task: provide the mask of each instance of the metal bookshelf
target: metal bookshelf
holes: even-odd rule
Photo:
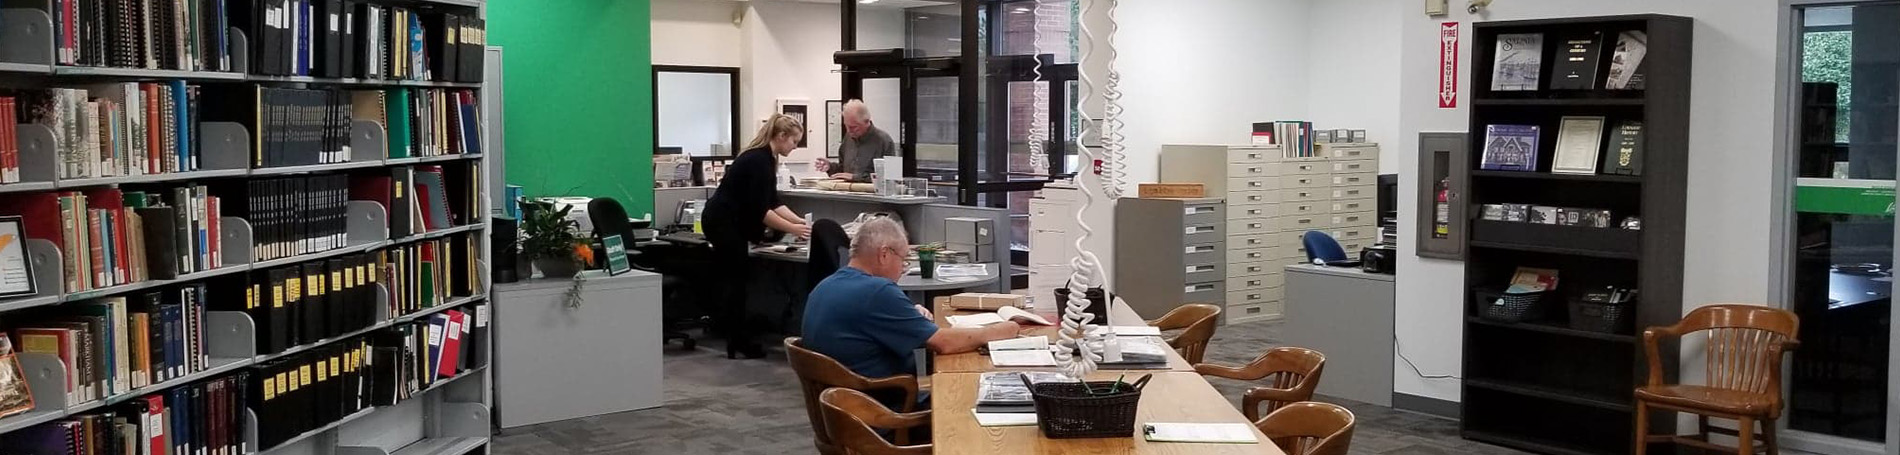
[[[488,301],[491,283],[488,250],[490,185],[486,182],[468,196],[482,202],[468,224],[391,238],[385,217],[374,203],[352,203],[347,246],[272,260],[252,260],[249,223],[231,216],[217,220],[225,249],[222,267],[182,274],[174,279],[156,280],[64,293],[58,247],[42,239],[26,240],[41,294],[0,300],[0,319],[8,314],[314,261],[465,234],[479,251],[472,261],[479,271],[475,295],[447,297],[441,304],[406,314],[389,314],[387,300],[377,306],[377,324],[273,353],[259,353],[255,341],[256,323],[238,311],[206,311],[204,341],[210,362],[204,370],[95,400],[69,404],[63,363],[55,356],[24,352],[19,357],[37,406],[27,413],[0,419],[0,436],[84,413],[95,413],[143,396],[221,376],[439,314],[447,310]],[[243,455],[457,455],[487,452],[492,435],[492,369],[482,365],[440,380],[394,405],[369,408],[271,447],[258,447],[258,417],[249,414]],[[352,160],[345,162],[305,166],[252,167],[249,148],[251,132],[236,123],[201,122],[201,167],[189,172],[69,179],[57,178],[51,153],[52,129],[41,125],[19,124],[23,182],[0,184],[0,196],[121,185],[160,185],[340,172],[429,164],[475,163],[485,181],[495,174],[483,154],[387,158],[385,131],[380,123],[360,122],[352,126]],[[413,87],[485,89],[484,83],[346,78],[289,77],[248,74],[248,45],[241,31],[232,29],[232,72],[162,70],[54,65],[51,0],[9,1],[0,11],[0,74],[54,86],[108,81],[183,80],[206,84],[261,84],[296,87]],[[384,4],[430,10],[452,10],[485,18],[484,0],[382,0]],[[471,347],[482,357],[493,359],[491,342]],[[482,128],[483,144],[492,144],[494,135]]]

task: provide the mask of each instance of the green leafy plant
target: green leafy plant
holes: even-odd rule
[[[580,240],[576,233],[578,226],[576,222],[567,218],[571,207],[564,206],[557,209],[552,202],[537,200],[522,200],[523,204],[526,208],[521,226],[525,236],[522,242],[523,251],[532,259],[555,258],[564,258],[575,259],[575,246]]]

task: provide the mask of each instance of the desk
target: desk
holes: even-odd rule
[[[1316,392],[1321,394],[1390,407],[1394,390],[1394,313],[1395,295],[1393,275],[1368,273],[1357,268],[1335,267],[1302,264],[1285,266],[1285,344],[1317,350],[1327,355],[1324,378]]]
[[[990,361],[989,357],[975,352],[935,356],[933,360],[936,374],[997,371],[1054,370],[1058,368],[996,368]],[[1059,320],[1052,305],[1051,308],[1037,308],[1038,315],[1058,324],[1054,326],[1031,326],[1022,333],[1029,336],[1041,335],[1048,336],[1053,343],[1059,339]],[[1110,321],[1122,325],[1146,325],[1145,321],[1124,304],[1118,302],[1111,306]],[[955,310],[948,307],[948,298],[941,297],[933,300],[933,312],[939,327],[949,327],[946,316],[958,314],[973,314],[982,312]],[[1164,370],[1125,370],[1129,373],[1174,371],[1179,372],[1194,372],[1193,366],[1173,350],[1168,350],[1168,368]],[[1102,371],[1123,371],[1105,369]]]
[[[1282,451],[1255,428],[1256,444],[1223,444],[1150,442],[1134,434],[1126,438],[1046,439],[1037,426],[981,427],[973,415],[980,373],[940,373],[932,376],[932,435],[935,454],[1256,454],[1285,455]],[[1253,426],[1234,406],[1230,399],[1223,396],[1198,374],[1185,372],[1155,372],[1154,378],[1145,386],[1136,417],[1136,426],[1147,423],[1239,423]],[[1098,372],[1091,376],[1090,380],[1114,380],[1122,372]],[[1133,381],[1137,375],[1130,373],[1128,380]]]

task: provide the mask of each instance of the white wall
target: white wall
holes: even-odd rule
[[[839,10],[836,4],[752,1],[747,3],[741,30],[741,60],[743,64],[741,116],[742,141],[748,141],[759,122],[772,112],[777,99],[802,99],[810,102],[809,147],[793,153],[788,162],[804,162],[820,156],[825,142],[824,101],[841,97],[841,80],[832,56],[840,46]],[[859,12],[858,47],[864,49],[902,47],[905,40],[902,10],[886,8],[861,8]],[[895,137],[899,135],[898,105],[872,105],[873,121]],[[898,99],[897,84],[867,84],[866,99]],[[804,172],[810,167],[792,166],[794,172]]]
[[[1380,173],[1395,173],[1397,162],[1410,155],[1397,148],[1396,140],[1401,135],[1398,105],[1400,90],[1400,69],[1402,9],[1391,0],[1314,0],[1309,13],[1308,93],[1306,118],[1322,129],[1346,128],[1367,130],[1369,141],[1382,144]]]
[[[652,62],[657,65],[679,65],[741,67],[741,32],[734,19],[745,8],[741,3],[722,0],[653,0],[651,7],[651,30]]]
[[[1670,14],[1695,18],[1691,102],[1687,229],[1684,294],[1685,312],[1698,306],[1721,302],[1767,303],[1771,287],[1773,251],[1769,232],[1772,215],[1774,100],[1777,2],[1710,0],[1601,0],[1592,2],[1500,1],[1483,17],[1467,16],[1456,1],[1450,18],[1426,18],[1420,1],[1396,0],[1404,6],[1403,25],[1399,150],[1416,150],[1416,131],[1467,131],[1467,93],[1461,92],[1460,109],[1438,109],[1436,102],[1438,29],[1441,21],[1464,22],[1459,81],[1469,84],[1470,22],[1474,20],[1507,20],[1645,13]],[[1397,286],[1399,335],[1406,354],[1428,374],[1457,373],[1460,365],[1461,339],[1462,263],[1419,259],[1408,242],[1402,245]],[[1454,401],[1460,399],[1456,381],[1422,381],[1400,362],[1394,384],[1398,392]],[[1400,201],[1415,200],[1416,163],[1408,158],[1398,163],[1402,178]],[[1400,203],[1400,232],[1413,232],[1414,205]],[[1684,377],[1696,377],[1697,359],[1684,355]]]

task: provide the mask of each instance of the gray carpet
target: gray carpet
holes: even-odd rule
[[[497,455],[658,454],[692,454],[749,455],[813,453],[810,430],[796,382],[780,347],[772,347],[764,360],[725,360],[721,343],[709,339],[697,351],[683,351],[670,344],[665,363],[666,401],[662,408],[565,421],[504,431],[493,447]],[[1355,454],[1517,454],[1522,452],[1459,439],[1454,421],[1364,404],[1322,397],[1317,399],[1347,406],[1359,417],[1351,451]],[[1206,355],[1208,361],[1233,365],[1243,364],[1278,342],[1279,322],[1260,322],[1220,327]],[[1250,385],[1213,377],[1212,383],[1237,405],[1240,394]]]

